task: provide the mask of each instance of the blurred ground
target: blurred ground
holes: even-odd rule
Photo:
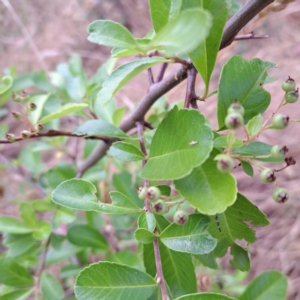
[[[1,72],[7,67],[16,66],[20,74],[39,69],[44,66],[49,70],[53,70],[57,63],[66,61],[72,53],[76,52],[82,57],[84,66],[88,74],[92,74],[109,56],[110,49],[87,42],[86,28],[89,23],[97,19],[111,19],[122,23],[131,30],[136,37],[142,37],[151,28],[151,24],[146,1],[132,0],[123,1],[119,0],[72,0],[66,1],[54,0],[50,1],[30,0],[10,0],[11,4],[38,49],[37,53],[33,53],[30,42],[2,2],[0,6],[0,68]],[[259,239],[250,249],[252,262],[252,267],[250,273],[250,279],[265,270],[272,269],[278,269],[289,277],[289,300],[300,300],[300,180],[299,175],[300,167],[300,129],[298,123],[291,123],[287,131],[272,132],[262,135],[259,140],[273,144],[279,142],[290,149],[290,153],[299,163],[279,173],[278,180],[281,185],[289,189],[292,198],[285,205],[279,205],[273,202],[271,198],[272,187],[260,184],[257,178],[252,179],[238,171],[239,190],[255,203],[259,208],[265,212],[271,221],[271,225],[266,228],[259,228],[257,232]],[[257,40],[239,41],[220,52],[216,68],[213,75],[211,86],[211,91],[217,87],[219,75],[222,66],[231,55],[239,54],[248,59],[255,57],[274,62],[278,65],[277,69],[270,70],[270,75],[280,80],[264,87],[272,94],[272,105],[265,115],[269,116],[282,99],[283,93],[280,87],[282,81],[290,74],[300,85],[300,2],[291,3],[283,12],[271,13],[254,24],[256,34],[270,36],[265,40]],[[129,86],[118,93],[116,99],[129,105],[139,100],[147,90],[148,84],[147,77],[143,76],[134,80]],[[211,97],[207,102],[200,104],[200,110],[211,119],[212,123],[216,124],[215,98]],[[8,184],[12,181],[22,181],[19,176],[1,173],[1,185],[7,187],[10,200],[16,197],[13,186]],[[170,101],[183,98],[185,94],[185,82],[167,94]],[[287,113],[291,119],[300,119],[299,103],[283,107],[283,112]],[[14,206],[1,206],[1,214],[5,213],[14,214]],[[200,95],[203,88],[202,82],[198,80],[197,89]],[[243,32],[249,32],[251,28],[247,26]],[[224,267],[229,268],[225,262]]]

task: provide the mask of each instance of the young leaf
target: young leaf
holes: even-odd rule
[[[248,176],[253,177],[254,173],[254,171],[252,165],[251,165],[248,163],[244,161],[241,161],[242,168],[243,170]]]
[[[185,252],[195,254],[205,254],[211,252],[215,247],[218,241],[212,237],[206,230],[209,222],[209,218],[203,215],[199,214],[194,214],[189,216],[188,222],[184,226],[173,223],[169,226],[162,232],[160,236],[160,240],[169,248],[175,251],[181,252]]]
[[[234,267],[242,271],[248,271],[250,268],[250,260],[248,252],[244,249],[235,243],[234,242],[231,246],[231,252],[230,252],[234,259],[230,260],[230,264]]]
[[[205,84],[206,88],[205,94],[207,94],[209,87],[209,83],[219,49],[221,41],[224,26],[227,20],[228,15],[228,11],[227,6],[225,0],[204,0],[199,1],[200,7],[211,13],[213,17],[213,24],[210,33],[206,39],[196,48],[188,54],[194,65],[197,70],[201,75]]]
[[[261,114],[258,115],[254,117],[248,122],[247,127],[248,132],[250,136],[255,135],[261,130],[263,122],[263,118]]]
[[[15,218],[7,216],[0,216],[0,232],[16,234],[25,234],[30,233],[34,230],[31,227],[26,225],[21,221]]]
[[[162,63],[167,61],[166,59],[158,57],[153,57],[149,58],[144,58],[124,64],[113,71],[111,75],[103,82],[102,87],[100,91],[97,96],[97,98],[94,104],[95,112],[99,117],[98,111],[110,101],[114,94],[118,91],[133,78],[143,71],[157,64]]]
[[[38,95],[31,97],[30,102],[30,103],[34,103],[36,105],[36,109],[32,111],[30,111],[29,115],[29,119],[33,125],[35,125],[41,122],[38,122],[38,121],[41,116],[44,105],[48,99],[50,95],[50,94],[46,95]]]
[[[38,121],[38,123],[43,124],[44,124],[53,120],[73,113],[83,109],[84,108],[88,107],[88,104],[84,103],[69,103],[65,105],[60,109],[60,110],[53,113],[44,117]]]
[[[75,292],[76,298],[80,300],[87,299],[133,299],[146,300],[157,290],[158,286],[155,280],[147,274],[136,269],[130,268],[130,267],[109,262],[101,262],[99,263],[93,264],[83,270],[76,279],[75,288]]]
[[[173,297],[177,297],[191,293],[197,292],[197,288],[195,272],[195,268],[192,262],[191,255],[187,253],[176,252],[166,247],[163,243],[159,242],[159,247],[164,277],[168,286]],[[156,270],[153,245],[149,244],[147,245],[143,245],[143,254],[145,267],[147,272],[152,276],[156,276]]]
[[[268,62],[264,62],[257,58],[248,61],[243,59],[241,56],[236,55],[236,56],[231,57],[223,67],[221,74],[220,82],[218,90],[218,121],[220,129],[224,127],[224,121],[227,114],[227,110],[234,101],[236,99],[242,104],[245,110],[244,120],[245,124],[252,118],[257,115],[264,112],[270,104],[270,94],[264,90],[262,86],[267,75],[266,70],[276,66],[275,64]],[[236,84],[240,82],[244,84]]]
[[[217,148],[226,148],[230,145],[228,145],[227,136],[218,136],[214,141],[214,147]],[[231,146],[231,147],[235,148],[236,147],[242,147],[244,145],[242,141],[236,138],[234,138],[234,140]]]
[[[0,260],[0,282],[5,285],[16,287],[23,287],[32,285],[34,282],[34,280],[32,276],[29,271],[22,266],[17,263],[12,259],[10,258],[2,257]]]
[[[1,74],[0,87],[0,95],[6,92],[6,91],[10,89],[13,84],[13,78],[10,76],[4,76],[3,78]]]
[[[87,29],[90,34],[88,38],[89,41],[95,43],[111,47],[122,47],[128,49],[133,49],[138,46],[136,40],[128,30],[120,24],[109,20],[100,20],[92,22]]]
[[[59,281],[50,274],[46,272],[43,272],[40,278],[40,288],[43,295],[47,300],[60,300],[64,298],[64,291]]]
[[[73,132],[73,133],[78,135],[93,136],[101,136],[105,137],[105,136],[109,137],[124,138],[128,138],[128,137],[123,131],[111,124],[105,121],[99,120],[88,120],[82,124],[77,127]]]
[[[147,47],[147,50],[155,49],[160,46],[164,47],[168,56],[170,57],[180,53],[184,53],[192,51],[207,37],[211,28],[212,24],[212,18],[209,12],[199,9],[183,10],[177,17],[171,19],[156,35],[152,40]]]
[[[235,154],[245,156],[249,156],[254,157],[253,159],[259,160],[260,161],[276,163],[285,161],[284,160],[284,158],[274,158],[270,156],[271,157],[263,158],[255,158],[256,155],[257,156],[265,156],[270,155],[272,145],[267,144],[262,142],[251,142],[247,145],[246,145],[232,149],[232,154]]]
[[[145,213],[141,213],[138,219],[138,228],[142,228],[146,229],[151,232],[153,232],[156,226],[156,222],[155,218],[153,214],[149,212],[143,212]]]
[[[253,280],[250,284],[238,299],[239,300],[285,300],[286,296],[288,283],[286,277],[281,273],[277,271],[268,271],[261,274]]]
[[[153,242],[157,237],[158,236],[148,230],[143,228],[139,228],[135,231],[134,235],[136,240],[141,243],[144,244],[149,244]]]
[[[212,156],[200,166],[192,170],[192,173],[185,177],[174,182],[176,188],[183,197],[194,207],[198,209],[201,213],[211,215],[225,211],[227,207],[231,205],[235,202],[237,193],[236,180],[230,173],[223,173],[218,171],[216,163],[212,158],[219,152],[213,151]]]
[[[200,294],[196,294],[186,295],[179,298],[173,299],[176,300],[237,300],[235,299],[222,294],[210,293],[198,293]]]
[[[163,120],[157,129],[153,138],[150,148],[149,159],[142,172],[142,177],[151,180],[170,180],[182,178],[190,173],[192,169],[202,164],[208,157],[213,145],[213,136],[211,128],[206,125],[204,116],[197,111],[184,109],[180,110],[175,106],[169,113],[167,117]]]
[[[74,225],[68,230],[67,237],[70,242],[78,246],[85,247],[90,247],[106,250],[110,249],[108,243],[103,235],[97,230],[87,225]]]
[[[131,144],[124,142],[115,142],[110,148],[109,150],[109,154],[113,156],[113,157],[122,161],[128,161],[126,162],[133,161],[137,161],[142,160],[145,158],[143,154],[138,148]]]

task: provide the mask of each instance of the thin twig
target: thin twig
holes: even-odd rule
[[[152,69],[150,68],[147,69],[148,73],[148,77],[150,86],[154,83],[154,79],[152,71]]]
[[[37,138],[41,137],[45,137],[64,136],[68,136],[72,137],[88,139],[92,139],[101,140],[105,142],[109,142],[109,138],[98,136],[92,136],[78,135],[71,132],[67,132],[58,130],[54,130],[52,129],[45,132],[37,132],[31,133],[31,134],[27,139]],[[0,139],[0,144],[5,144],[12,143],[6,139]],[[14,142],[24,141],[23,140],[25,139],[20,136],[18,138],[17,136]]]
[[[163,63],[161,66],[161,68],[157,78],[157,81],[155,82],[159,82],[163,79],[165,71],[166,71],[168,64],[169,63]]]
[[[187,70],[187,83],[186,94],[185,99],[184,108],[188,108],[190,105],[191,104],[193,108],[199,109],[198,108],[196,102],[196,101],[198,98],[195,92],[195,85],[197,73],[197,70],[193,67]]]
[[[9,0],[2,0],[2,2],[14,19],[15,21],[21,29],[21,30],[23,34],[29,42],[29,44],[42,69],[47,73],[49,72],[48,68],[39,50],[33,40],[30,34],[26,28],[11,4],[10,4]]]
[[[258,36],[254,35],[254,32],[253,31],[247,34],[242,35],[238,35],[233,39],[236,40],[242,40],[257,39],[264,39],[268,38],[268,35],[264,35]]]

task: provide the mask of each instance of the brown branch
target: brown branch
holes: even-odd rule
[[[238,35],[234,38],[235,42],[237,40],[242,40],[257,39],[264,39],[268,38],[268,35],[264,35],[260,36],[255,35],[253,31],[247,34],[242,35]]]
[[[154,79],[152,71],[152,69],[150,68],[147,69],[148,75],[149,83],[151,86],[154,82]]]
[[[164,63],[161,65],[161,69],[158,75],[156,83],[157,82],[159,82],[163,79],[165,71],[166,71],[168,64],[169,63]]]
[[[45,132],[37,132],[31,133],[31,135],[26,139],[31,139],[35,138],[44,137],[64,136],[68,136],[72,137],[88,139],[94,139],[101,140],[105,142],[109,142],[109,138],[98,136],[92,136],[78,135],[71,132],[67,132],[58,130],[53,130],[51,129]],[[0,144],[7,144],[12,143],[6,139],[0,139]],[[17,136],[15,140],[13,143],[21,141],[26,140],[20,136],[18,138]]]
[[[126,132],[133,128],[136,122],[142,120],[145,115],[155,101],[174,87],[187,78],[187,67],[183,64],[174,72],[176,73],[170,75],[163,80],[152,85],[137,107],[130,116],[123,121],[120,126],[120,129]],[[225,27],[220,48],[220,50],[230,45],[239,31],[255,16],[268,5],[275,0],[251,0],[235,15],[228,21]],[[78,169],[77,177],[81,177],[86,170],[92,166],[105,155],[113,140],[111,140],[106,143],[101,143],[87,159],[87,160],[82,163],[79,170]]]
[[[193,108],[199,109],[198,108],[196,102],[196,101],[198,98],[195,92],[195,87],[196,77],[198,73],[196,69],[193,67],[187,70],[187,83],[186,94],[185,99],[184,108],[188,108],[190,105],[191,104]]]

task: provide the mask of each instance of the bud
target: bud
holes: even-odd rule
[[[43,124],[37,124],[35,127],[36,131],[39,132],[44,130],[45,128]]]
[[[22,101],[22,97],[20,95],[13,93],[12,95],[12,99],[14,102],[18,102]]]
[[[243,126],[244,122],[243,117],[241,114],[237,113],[231,113],[227,115],[225,119],[225,124],[228,129],[237,129],[242,126]]]
[[[15,135],[11,133],[7,133],[6,135],[6,139],[10,142],[11,142],[11,143],[15,141],[16,139]]]
[[[32,111],[36,110],[37,106],[35,103],[32,102],[28,104],[28,107],[30,111]]]
[[[229,115],[230,114],[233,113],[237,113],[243,116],[245,112],[244,108],[238,100],[235,100],[230,106],[227,111]]]
[[[22,119],[22,116],[20,112],[12,112],[12,115],[14,119],[18,121]]]
[[[28,139],[31,135],[31,133],[27,130],[23,130],[21,133],[22,140],[23,139]]]

